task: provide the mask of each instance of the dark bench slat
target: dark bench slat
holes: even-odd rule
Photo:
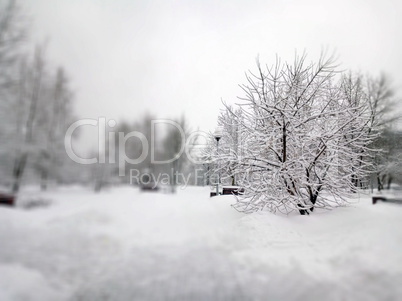
[[[372,197],[372,203],[375,204],[379,201],[385,202],[394,203],[402,204],[402,198],[387,197],[381,196],[375,196],[377,197]]]

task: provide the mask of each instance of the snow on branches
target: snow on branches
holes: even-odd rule
[[[215,171],[236,179],[236,184],[245,188],[245,194],[239,197],[234,207],[239,211],[250,212],[266,209],[272,212],[288,213],[297,210],[302,214],[307,214],[317,208],[331,208],[345,205],[347,201],[345,195],[356,190],[355,179],[362,179],[370,168],[371,160],[366,159],[370,151],[369,147],[375,136],[375,132],[369,128],[373,126],[371,109],[368,94],[362,89],[353,93],[347,89],[346,78],[338,71],[333,59],[322,56],[317,63],[306,63],[306,55],[295,58],[293,64],[283,63],[278,59],[272,67],[263,67],[257,62],[257,72],[247,74],[247,83],[241,86],[245,95],[237,109],[226,106],[226,111],[221,114],[219,123],[225,130],[219,153],[212,151],[211,156],[216,165]]]

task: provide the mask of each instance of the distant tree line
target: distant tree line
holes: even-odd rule
[[[185,151],[186,144],[191,137],[192,131],[184,116],[180,118],[166,119],[160,119],[149,113],[148,113],[133,122],[125,121],[118,123],[116,127],[108,129],[106,137],[113,137],[113,141],[107,138],[105,142],[107,159],[105,163],[97,163],[92,166],[92,177],[95,191],[99,191],[106,186],[117,184],[130,183],[135,186],[142,184],[138,180],[142,174],[146,173],[150,175],[153,180],[160,180],[155,185],[162,186],[174,193],[178,187],[184,184],[197,185],[204,185],[203,178],[204,172],[199,171],[198,176],[196,169],[202,169],[202,165],[196,164],[190,160]],[[119,134],[122,137],[129,137],[130,133],[135,133],[137,132],[141,133],[148,144],[148,149],[143,159],[135,163],[129,161],[139,159],[144,150],[144,143],[137,137],[131,137],[126,140],[123,146],[119,144]],[[127,157],[128,159],[121,166],[120,157]],[[193,146],[187,147],[191,153]],[[111,153],[111,147],[113,147],[113,153]],[[186,183],[183,183],[184,178],[186,179]],[[124,174],[120,175],[122,169]]]

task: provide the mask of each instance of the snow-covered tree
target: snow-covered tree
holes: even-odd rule
[[[381,133],[381,134],[374,142],[372,146],[382,151],[376,153],[374,159],[374,167],[373,178],[374,182],[372,186],[376,186],[379,191],[385,189],[390,189],[392,182],[396,181],[402,184],[402,133],[396,130],[388,129]]]
[[[32,57],[20,55],[19,69],[14,82],[3,98],[2,111],[4,117],[1,121],[1,133],[5,141],[0,160],[2,173],[7,174],[6,178],[11,178],[8,182],[12,182],[12,191],[18,192],[26,170],[29,169],[31,178],[35,176],[41,179],[42,188],[45,189],[49,178],[62,182],[65,177],[64,169],[67,165],[67,156],[64,149],[64,137],[67,127],[71,123],[72,115],[71,100],[72,94],[64,72],[60,67],[54,75],[47,64],[43,46],[37,46]]]
[[[218,155],[217,159],[235,164],[233,174],[238,175],[237,183],[245,188],[245,194],[239,198],[234,207],[240,211],[249,212],[266,209],[272,212],[281,212],[287,214],[297,209],[302,215],[311,212],[316,208],[330,208],[347,204],[345,194],[353,190],[352,174],[360,178],[364,177],[369,168],[370,162],[360,160],[361,153],[369,151],[369,146],[374,137],[366,133],[370,116],[370,108],[364,103],[351,103],[342,92],[341,84],[337,80],[338,71],[333,59],[322,56],[317,63],[306,63],[306,55],[295,57],[293,64],[282,63],[278,58],[274,66],[264,68],[257,62],[257,73],[248,72],[246,84],[241,86],[246,95],[240,99],[244,102],[240,108],[242,116],[240,127],[237,135],[242,142],[238,151],[227,154]],[[238,120],[239,113],[227,107],[228,112]]]
[[[365,130],[362,134],[367,136],[376,137],[370,146],[374,151],[368,151],[364,148],[354,149],[354,151],[360,153],[359,160],[352,165],[361,165],[365,162],[371,162],[372,164],[370,171],[377,178],[378,188],[382,187],[381,178],[385,177],[386,170],[389,170],[388,166],[391,158],[390,154],[392,146],[389,142],[392,125],[399,117],[393,109],[395,106],[395,99],[391,88],[389,82],[385,76],[374,78],[350,73],[343,76],[341,82],[341,93],[351,106],[367,106],[369,116]],[[355,187],[368,187],[370,179],[367,176],[362,178],[357,176],[356,174],[352,174],[352,181]],[[353,135],[345,135],[345,139],[353,140],[355,137]]]
[[[64,69],[59,66],[54,76],[49,77],[47,86],[44,86],[43,96],[41,99],[41,109],[38,118],[38,128],[36,131],[37,143],[41,145],[40,150],[36,155],[36,162],[35,167],[41,178],[41,188],[46,189],[49,178],[54,179],[59,182],[62,182],[65,175],[64,172],[67,165],[66,162],[67,157],[64,147],[64,136],[68,127],[72,121],[72,110],[71,106],[72,94]]]
[[[20,51],[20,47],[26,35],[25,22],[20,9],[15,0],[10,0],[5,4],[1,5],[0,10],[0,83],[0,87],[2,94],[11,86],[12,86],[15,80],[15,70],[16,64],[19,58]]]
[[[384,76],[377,78],[369,78],[367,81],[367,91],[371,114],[370,125],[370,129],[376,133],[377,137],[371,147],[380,150],[372,154],[374,166],[371,173],[375,175],[378,189],[382,189],[385,184],[384,179],[390,184],[392,180],[392,174],[396,175],[398,173],[394,168],[402,165],[397,151],[398,147],[398,137],[400,137],[394,127],[395,122],[402,117],[395,108],[397,104],[397,100],[394,95],[394,93],[390,86],[389,80]],[[372,187],[374,186],[372,182]]]
[[[15,115],[22,113],[16,104],[17,97],[14,92],[18,75],[18,61],[22,43],[24,40],[25,34],[24,19],[15,1],[9,1],[0,5],[0,142],[0,184],[8,185],[11,181],[11,175],[13,156],[13,151],[16,146],[16,141],[13,135],[18,126],[14,120],[10,118],[10,108]],[[9,105],[13,102],[13,106]]]
[[[65,167],[66,157],[63,142],[64,134],[72,114],[70,102],[71,96],[71,91],[67,83],[64,71],[60,68],[55,76],[46,62],[44,46],[37,46],[33,54],[24,54],[24,40],[26,29],[26,23],[16,1],[11,0],[0,8],[0,138],[2,142],[0,148],[0,183],[11,186],[14,193],[18,191],[27,168],[32,176],[39,175],[42,179],[42,187],[45,189],[48,177],[60,179],[66,176],[61,170]]]
[[[219,174],[220,182],[224,184],[237,185],[236,179],[238,176],[236,173],[237,159],[241,151],[241,142],[240,135],[241,135],[242,113],[242,109],[234,109],[228,105],[226,109],[222,110],[218,118],[218,128],[222,136],[219,140],[219,144],[216,142],[215,133],[210,133],[208,144],[204,151],[204,161],[210,162],[209,174],[216,178]]]
[[[176,186],[179,180],[177,177],[178,173],[182,175],[188,172],[187,168],[189,164],[189,161],[184,151],[186,143],[186,138],[191,134],[190,129],[186,120],[184,116],[181,116],[181,118],[176,120],[172,120],[174,123],[174,125],[165,124],[167,127],[167,133],[162,142],[163,147],[159,152],[161,157],[166,159],[166,161],[171,161],[164,166],[168,171],[170,175],[170,184],[172,192],[176,192]]]
[[[42,87],[45,75],[45,62],[42,49],[37,47],[31,64],[22,63],[21,68],[19,83],[17,87],[18,91],[18,100],[23,109],[26,109],[25,114],[23,113],[19,121],[21,122],[20,133],[15,133],[16,137],[21,139],[21,143],[15,155],[13,174],[13,192],[18,192],[25,169],[27,165],[29,156],[38,151],[41,146],[39,143],[34,143],[39,140],[35,136],[35,129],[37,125],[40,108],[40,102],[42,90]]]

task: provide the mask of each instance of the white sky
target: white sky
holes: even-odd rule
[[[402,33],[402,1],[393,0],[372,1],[335,0],[329,1],[211,1],[157,1],[111,0],[25,0],[22,4],[32,16],[33,22],[32,36],[35,42],[50,38],[48,54],[55,64],[62,64],[69,73],[76,91],[76,111],[78,117],[95,118],[102,116],[109,118],[123,118],[133,121],[147,111],[153,112],[160,118],[176,117],[184,113],[194,128],[199,127],[205,130],[214,130],[222,99],[230,103],[235,103],[236,97],[243,94],[237,84],[245,83],[244,72],[255,67],[255,60],[258,54],[262,63],[274,63],[276,53],[284,59],[292,59],[294,52],[306,50],[312,60],[317,58],[322,48],[328,47],[336,52],[342,67],[378,75],[381,70],[390,76],[402,96]]]

